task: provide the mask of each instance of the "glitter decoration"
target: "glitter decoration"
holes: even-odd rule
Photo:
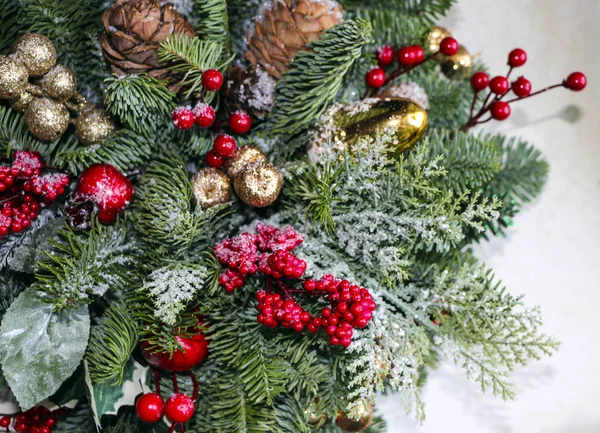
[[[77,82],[76,77],[73,71],[65,66],[61,65],[56,65],[45,75],[40,82],[40,85],[45,93],[49,96],[62,101],[69,99],[74,96],[77,90],[76,86]]]
[[[0,56],[0,99],[10,99],[16,97],[25,89],[28,84],[28,73],[26,68],[17,58],[1,55]]]
[[[237,149],[235,153],[231,158],[226,161],[225,170],[228,175],[233,178],[237,175],[250,163],[268,163],[267,157],[263,154],[261,150],[255,146],[251,145],[248,145]]]
[[[367,402],[364,407],[361,411],[362,413],[358,419],[354,419],[349,417],[349,415],[343,412],[339,411],[336,421],[336,425],[341,429],[346,432],[351,433],[358,433],[363,431],[371,425],[374,413],[373,408],[371,404]]]
[[[203,208],[209,208],[219,204],[227,203],[231,198],[231,186],[230,181],[226,174],[216,168],[207,167],[202,169],[192,176],[191,181],[195,202]]]
[[[82,112],[76,122],[76,136],[82,144],[87,145],[101,143],[112,134],[116,127],[104,109],[88,108]]]
[[[53,141],[59,138],[66,130],[69,124],[69,113],[65,106],[49,98],[44,97],[35,99],[30,103],[25,113],[25,121],[28,128],[31,133],[41,140],[46,141]]]
[[[20,113],[24,113],[30,104],[36,97],[30,93],[26,91],[22,91],[16,98],[10,100],[10,105],[12,109]]]
[[[453,36],[445,27],[435,26],[429,33],[426,40],[424,47],[427,54],[435,53],[439,51],[441,41],[445,38]]]
[[[429,110],[429,102],[428,97],[424,89],[414,82],[402,82],[397,85],[393,85],[377,96],[382,99],[389,98],[403,98],[411,100],[426,110]]]
[[[13,45],[12,51],[21,61],[25,66],[30,76],[35,77],[39,77],[47,73],[56,63],[56,50],[52,42],[44,35],[37,33],[27,33],[18,38]]]
[[[236,175],[234,179],[234,189],[239,198],[248,205],[259,208],[267,206],[273,203],[277,198],[280,192],[282,185],[282,180],[281,176],[275,167],[268,163],[252,163],[247,165],[245,169]]]

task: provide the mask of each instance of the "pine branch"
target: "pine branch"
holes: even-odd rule
[[[198,33],[201,40],[214,41],[223,47],[223,61],[230,56],[230,37],[229,32],[228,3],[226,0],[197,0],[194,2],[195,12],[199,17]]]
[[[390,45],[394,47],[400,47],[408,45],[423,44],[423,37],[431,27],[418,18],[404,13],[399,13],[397,9],[391,7],[387,4],[371,8],[360,8],[355,11],[356,17],[371,22],[373,29],[373,42],[365,47],[371,51],[374,51],[383,45]]]
[[[384,7],[402,14],[410,15],[419,18],[425,24],[430,25],[434,25],[438,18],[444,16],[455,2],[455,0],[342,0],[341,2],[345,7],[350,9],[354,8],[358,9],[372,7]]]

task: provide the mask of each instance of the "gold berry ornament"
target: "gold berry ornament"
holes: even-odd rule
[[[336,425],[341,429],[346,432],[351,433],[358,433],[363,431],[371,425],[374,413],[372,405],[370,403],[366,403],[363,408],[361,417],[357,420],[349,417],[347,413],[340,411],[336,419]]]
[[[27,108],[30,104],[36,97],[30,93],[26,91],[22,91],[17,97],[10,100],[10,105],[12,109],[18,112],[23,113],[25,112]]]
[[[239,198],[248,205],[255,207],[265,207],[273,203],[277,198],[280,192],[282,185],[282,180],[281,176],[275,167],[268,163],[263,162],[249,164],[239,173],[234,178],[234,189]]]
[[[228,175],[233,178],[243,170],[248,164],[255,163],[268,163],[268,159],[260,149],[252,145],[247,145],[237,149],[233,156],[226,161],[225,166],[225,170]]]
[[[31,77],[39,77],[45,74],[55,65],[57,56],[55,48],[52,42],[44,35],[37,33],[27,33],[18,38],[13,45],[12,51],[26,67],[28,72]]]
[[[424,47],[427,54],[430,54],[438,52],[440,48],[440,42],[444,39],[452,36],[450,32],[445,28],[440,26],[436,26],[428,33]]]
[[[103,110],[91,107],[83,110],[76,121],[76,135],[80,142],[85,145],[97,144],[102,142],[111,135],[115,128],[114,124],[108,115],[105,110]]]
[[[59,138],[66,130],[69,124],[69,113],[63,104],[57,102],[49,98],[42,97],[32,100],[25,112],[25,121],[29,131],[39,139],[45,141],[53,141]]]
[[[27,69],[23,63],[13,56],[0,55],[0,99],[10,99],[16,97],[27,87],[29,75]]]
[[[76,77],[73,71],[67,67],[62,65],[56,65],[41,79],[40,84],[45,94],[55,99],[62,101],[67,100],[74,96],[77,91],[77,82]]]
[[[203,208],[209,208],[219,204],[227,203],[231,198],[231,186],[230,181],[227,175],[221,171],[215,168],[207,167],[202,169],[192,176],[191,181],[192,189],[195,202]]]

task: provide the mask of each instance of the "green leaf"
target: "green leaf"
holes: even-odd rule
[[[64,381],[71,376],[81,362],[86,348],[90,330],[90,320],[87,306],[83,305],[78,308],[53,313],[51,304],[44,303],[38,295],[35,286],[31,286],[14,301],[6,313],[0,329],[0,358],[5,377],[23,410],[29,409],[37,403],[55,393]]]

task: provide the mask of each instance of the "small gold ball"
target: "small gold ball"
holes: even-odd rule
[[[360,419],[356,420],[348,417],[346,413],[340,411],[336,420],[337,426],[344,431],[350,433],[357,433],[361,432],[371,425],[374,413],[372,405],[368,402],[365,406],[364,414]]]
[[[51,97],[62,101],[70,99],[74,95],[77,90],[77,84],[76,77],[73,71],[67,67],[62,65],[56,65],[41,79],[40,84],[45,93]]]
[[[446,57],[445,61],[441,63],[442,72],[449,78],[456,79],[463,79],[470,75],[472,71],[473,61],[471,54],[467,50],[462,44],[459,48],[457,53],[450,57]]]
[[[30,104],[36,97],[30,93],[26,91],[22,91],[16,98],[10,100],[10,105],[12,109],[20,113],[24,113]]]
[[[21,60],[27,69],[30,76],[35,77],[41,76],[48,72],[56,63],[56,50],[52,42],[44,35],[37,33],[29,33],[23,35],[15,41],[12,48],[12,52]]]
[[[25,88],[28,83],[28,73],[26,68],[16,57],[0,55],[0,99],[9,99],[17,97]]]
[[[249,163],[268,162],[267,158],[260,149],[252,145],[247,145],[236,150],[235,154],[231,158],[226,161],[225,170],[229,176],[233,178],[243,170]]]
[[[445,27],[435,26],[428,34],[424,47],[428,55],[439,51],[441,41],[445,38],[453,36]]]
[[[90,108],[82,112],[76,122],[76,136],[82,144],[87,145],[101,143],[113,133],[115,126],[105,110],[94,108]]]
[[[231,198],[231,186],[230,181],[226,174],[220,170],[208,167],[202,169],[192,176],[191,181],[195,203],[206,209],[219,204],[227,203]]]
[[[308,419],[308,423],[318,428],[322,427],[326,422],[328,418],[327,413],[323,410],[323,406],[321,402],[319,397],[316,397],[311,403],[307,409],[305,409],[305,413]]]
[[[53,141],[59,138],[66,130],[69,124],[69,113],[64,105],[49,98],[36,98],[30,103],[25,113],[25,121],[28,128],[31,133],[41,140],[48,141]]]
[[[234,177],[234,189],[239,198],[245,203],[254,207],[264,207],[273,203],[277,198],[280,192],[282,185],[282,180],[281,176],[275,167],[268,163],[259,163],[248,164],[244,170],[243,170]]]

